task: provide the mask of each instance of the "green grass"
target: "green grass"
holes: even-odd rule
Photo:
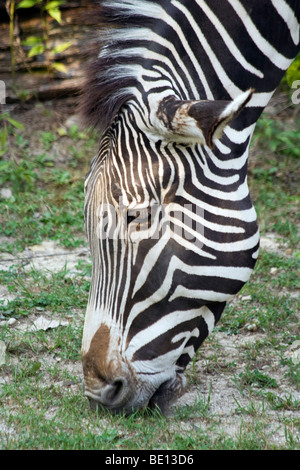
[[[7,302],[2,308],[2,314],[16,317],[29,315],[35,309],[51,309],[52,313],[64,311],[67,312],[75,308],[84,308],[89,290],[89,283],[86,277],[85,273],[90,270],[90,265],[80,264],[82,270],[76,278],[68,277],[68,272],[66,268],[61,271],[48,274],[37,270],[33,268],[28,272],[20,272],[16,268],[9,271],[4,271],[0,272],[0,280],[4,283],[8,283],[9,291],[16,294],[15,299]]]
[[[299,245],[299,224],[300,220],[299,195],[300,158],[300,118],[296,117],[291,123],[280,119],[280,114],[277,119],[271,118],[264,113],[257,124],[252,143],[252,148],[257,155],[253,167],[250,164],[249,186],[258,216],[260,224],[260,230],[263,232],[267,230],[277,233],[286,239],[292,249]]]
[[[72,139],[73,145],[69,146],[70,158],[66,165],[56,166],[55,161],[56,156],[48,153],[54,143],[59,137],[59,133],[41,131],[39,137],[41,154],[33,157],[28,151],[29,141],[20,134],[14,128],[10,126],[10,138],[15,144],[15,152],[19,155],[19,159],[0,159],[0,186],[10,188],[12,194],[9,199],[0,198],[0,214],[1,235],[5,237],[12,237],[13,241],[3,242],[0,246],[1,251],[8,251],[14,253],[23,249],[27,246],[41,243],[45,239],[58,240],[61,244],[67,247],[79,246],[85,243],[83,227],[84,179],[92,153],[91,149],[95,144],[95,138],[78,131],[78,127],[74,126],[69,130],[68,137]],[[75,149],[79,141],[81,151]],[[19,236],[15,240],[14,236],[17,232]]]
[[[109,415],[105,410],[92,411],[82,393],[80,356],[81,338],[91,270],[90,262],[78,261],[77,273],[71,275],[66,267],[55,273],[29,269],[18,260],[9,270],[0,270],[0,283],[14,299],[0,303],[0,321],[16,318],[18,325],[27,325],[39,315],[68,322],[66,326],[37,331],[5,325],[0,326],[0,340],[6,344],[5,363],[0,366],[0,449],[110,449],[121,450],[150,449],[175,450],[216,449],[300,449],[300,422],[299,413],[300,365],[293,362],[290,349],[294,342],[300,339],[299,325],[299,231],[299,193],[295,181],[299,166],[299,151],[300,125],[271,120],[266,114],[258,124],[253,144],[256,155],[255,165],[249,169],[249,182],[263,235],[272,232],[286,244],[279,252],[262,251],[250,281],[233,301],[229,303],[219,324],[195,357],[187,372],[189,386],[197,391],[195,401],[174,408],[171,416],[162,416],[155,411],[141,410],[130,417]],[[11,198],[0,198],[0,249],[14,257],[21,251],[46,239],[55,240],[68,249],[86,244],[83,223],[83,191],[84,177],[97,142],[75,127],[37,131],[40,152],[31,153],[30,140],[31,130],[9,126],[9,143],[3,140],[2,157],[0,161],[0,185],[11,190]],[[64,145],[64,139],[68,139],[68,159],[55,165],[55,144]],[[216,406],[218,397],[227,391],[231,392],[223,400],[232,400],[230,412]],[[8,158],[8,146],[14,151],[15,159]],[[222,379],[220,387],[215,384]]]

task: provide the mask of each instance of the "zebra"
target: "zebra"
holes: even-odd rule
[[[82,110],[88,124],[97,127],[101,136],[99,151],[92,161],[85,183],[85,226],[92,259],[92,277],[82,339],[82,359],[85,393],[92,407],[102,406],[114,413],[131,413],[143,407],[158,408],[163,414],[186,388],[185,369],[197,350],[216,325],[228,301],[237,294],[250,277],[259,253],[259,232],[256,213],[250,198],[247,182],[247,167],[249,147],[256,122],[299,50],[300,1],[296,0],[223,0],[222,5],[216,0],[107,0],[101,2],[98,12],[102,21],[96,58],[88,65],[82,95]]]

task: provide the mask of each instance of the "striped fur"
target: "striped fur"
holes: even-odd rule
[[[83,336],[82,351],[86,395],[113,410],[129,411],[149,403],[162,408],[182,391],[185,383],[183,372],[191,358],[218,321],[226,304],[248,280],[258,255],[259,237],[256,216],[247,187],[247,165],[249,144],[257,120],[299,48],[299,2],[291,0],[224,0],[226,7],[219,9],[215,0],[126,0],[101,3],[101,13],[108,27],[100,34],[101,50],[88,71],[83,97],[83,108],[89,123],[97,125],[102,136],[99,153],[94,159],[86,179],[85,221],[93,263],[92,280]]]

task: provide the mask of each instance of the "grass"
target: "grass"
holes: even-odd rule
[[[84,198],[84,176],[88,169],[88,159],[83,160],[84,155],[91,155],[91,149],[95,143],[95,138],[79,131],[77,126],[72,126],[69,130],[67,135],[71,141],[68,149],[70,157],[67,165],[55,166],[56,154],[48,152],[58,138],[62,140],[65,136],[60,136],[59,129],[55,133],[42,131],[38,134],[39,148],[41,153],[33,157],[28,151],[29,140],[16,132],[15,127],[9,126],[10,138],[14,143],[14,152],[18,154],[18,159],[0,159],[0,186],[11,188],[11,197],[0,200],[0,220],[2,237],[14,237],[15,233],[21,234],[13,242],[9,241],[3,242],[0,246],[1,250],[15,253],[27,246],[37,244],[46,239],[58,240],[63,246],[72,247],[83,245],[85,241],[83,234],[83,222],[82,218]],[[81,151],[74,150],[78,143],[81,143]]]
[[[51,309],[52,313],[71,310],[75,308],[84,308],[89,289],[89,283],[81,272],[75,279],[68,277],[66,269],[54,273],[46,274],[33,268],[29,272],[19,272],[15,269],[11,269],[9,272],[5,271],[0,274],[0,279],[4,282],[8,282],[9,291],[17,293],[13,301],[8,301],[6,305],[2,306],[2,314],[17,317],[30,315],[33,309]],[[86,267],[81,264],[81,268],[86,272]]]
[[[276,232],[280,236],[285,237],[291,248],[299,246],[299,177],[300,171],[299,118],[292,122],[270,118],[264,113],[257,124],[252,143],[253,154],[257,154],[251,169],[250,161],[250,171],[249,186],[258,216],[260,224],[260,230]]]
[[[0,327],[0,340],[6,344],[5,362],[0,367],[0,449],[47,449],[182,450],[193,451],[197,449],[300,449],[300,365],[293,361],[291,346],[299,338],[299,231],[299,198],[295,181],[299,166],[299,118],[291,129],[289,123],[264,115],[258,125],[252,148],[256,162],[249,169],[249,183],[259,218],[262,235],[271,232],[284,243],[277,251],[262,251],[251,280],[227,307],[218,326],[197,354],[186,372],[190,389],[197,391],[195,400],[174,408],[171,416],[162,416],[155,411],[141,410],[130,417],[109,415],[105,410],[92,411],[81,392],[80,344],[91,269],[90,262],[79,260],[76,273],[70,273],[67,267],[57,272],[47,272],[31,268],[19,260],[8,270],[0,270],[0,283],[12,297],[9,301],[0,301],[0,320],[4,322],[15,317],[18,326],[30,326],[32,320],[40,315],[67,322],[67,325],[47,330],[22,329],[2,323]],[[74,248],[86,244],[83,226],[83,179],[97,143],[95,137],[82,133],[75,125],[68,129],[57,127],[35,131],[35,140],[38,144],[38,151],[34,153],[30,145],[29,130],[8,124],[9,147],[5,140],[0,168],[0,186],[12,190],[8,198],[0,198],[0,250],[16,258],[20,252],[47,239],[58,241],[64,248]],[[69,147],[66,161],[55,164],[57,144]],[[8,147],[14,152],[15,158],[8,158]]]

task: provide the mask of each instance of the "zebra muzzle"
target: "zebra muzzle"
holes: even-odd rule
[[[131,396],[131,392],[128,380],[124,377],[115,377],[115,379],[109,383],[103,383],[101,386],[94,390],[86,387],[84,393],[88,398],[90,402],[91,407],[94,409],[101,405],[107,408],[112,410],[116,409],[120,409],[126,406]]]

